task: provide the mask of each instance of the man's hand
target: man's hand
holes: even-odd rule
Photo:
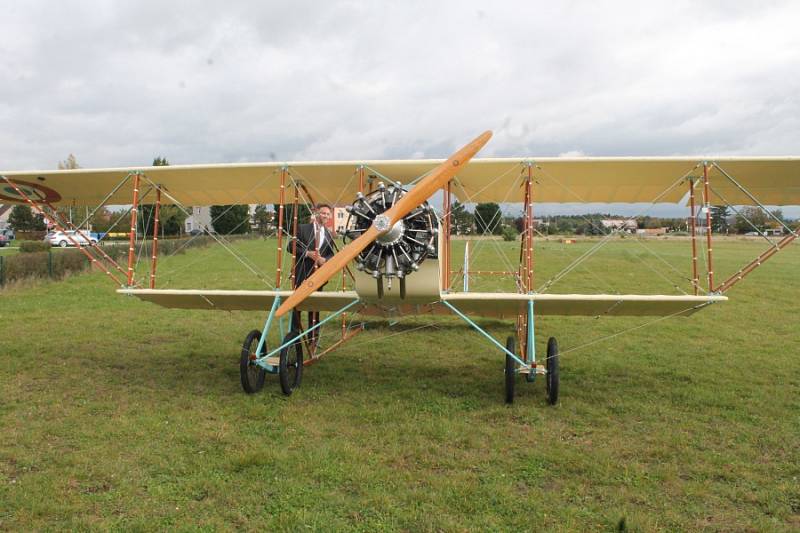
[[[318,267],[322,265],[326,262],[326,259],[322,256],[316,251],[309,251],[306,253],[306,257],[313,260],[316,266]]]

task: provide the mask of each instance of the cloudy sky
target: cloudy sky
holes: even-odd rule
[[[299,0],[288,2],[152,2],[139,0],[134,2],[0,2],[0,169],[52,168],[72,152],[83,167],[142,165],[163,154],[174,164],[279,160],[441,157],[482,130],[493,129],[496,134],[483,156],[622,155],[800,155],[800,1],[595,2],[314,2]]]

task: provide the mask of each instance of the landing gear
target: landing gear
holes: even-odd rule
[[[293,390],[299,386],[302,378],[303,360],[302,337],[297,339],[280,350],[278,375],[282,391],[287,396],[292,394]],[[296,331],[292,331],[287,334],[283,341],[283,345],[289,342],[301,334]]]
[[[559,352],[557,339],[554,337],[549,337],[547,348],[546,371],[546,391],[549,405],[554,405],[558,402],[559,386]]]
[[[255,359],[261,355],[256,353],[261,336],[260,330],[252,330],[247,336],[243,344],[240,359],[240,374],[242,387],[246,393],[251,394],[258,392],[264,387],[266,370],[255,363]],[[265,344],[264,349],[267,349]]]
[[[516,362],[510,355],[506,354],[505,361],[505,402],[509,404],[513,403],[514,399],[516,370]],[[514,336],[508,336],[506,344],[506,349],[512,353],[516,353],[516,344]]]
[[[554,405],[558,404],[559,386],[559,351],[557,339],[554,337],[550,337],[547,346],[547,357],[544,364],[545,370],[545,383],[547,399],[548,404]],[[505,359],[505,402],[511,405],[514,401],[516,375],[518,362],[506,352]],[[509,336],[506,342],[506,350],[511,353],[516,353],[516,341],[515,337]],[[526,382],[532,382],[535,380],[530,376],[535,376],[536,372],[535,365],[526,375]],[[541,369],[541,363],[537,367]]]

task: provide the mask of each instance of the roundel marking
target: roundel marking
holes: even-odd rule
[[[15,185],[27,196],[32,200],[36,202],[45,202],[54,203],[62,200],[60,194],[51,188],[39,184],[22,181],[14,180]],[[0,185],[0,200],[25,203],[26,199],[21,195],[8,183],[2,182]]]

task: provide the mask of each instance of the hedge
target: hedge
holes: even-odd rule
[[[60,279],[68,275],[79,273],[91,268],[91,262],[80,250],[73,248],[53,252],[48,246],[44,246],[45,251],[35,251],[48,243],[30,241],[29,250],[20,250],[26,252],[12,255],[0,256],[0,286],[10,282],[27,278],[43,278]],[[172,239],[160,239],[158,246],[159,255],[169,256],[176,253],[180,254],[189,248],[204,247],[216,242],[211,236],[199,236],[194,238]],[[102,246],[103,251],[118,263],[128,255],[128,246]],[[152,241],[147,241],[141,253],[142,258],[151,258]],[[236,236],[225,236],[226,241],[261,237],[256,234]],[[140,243],[137,247],[137,257],[139,254]]]

